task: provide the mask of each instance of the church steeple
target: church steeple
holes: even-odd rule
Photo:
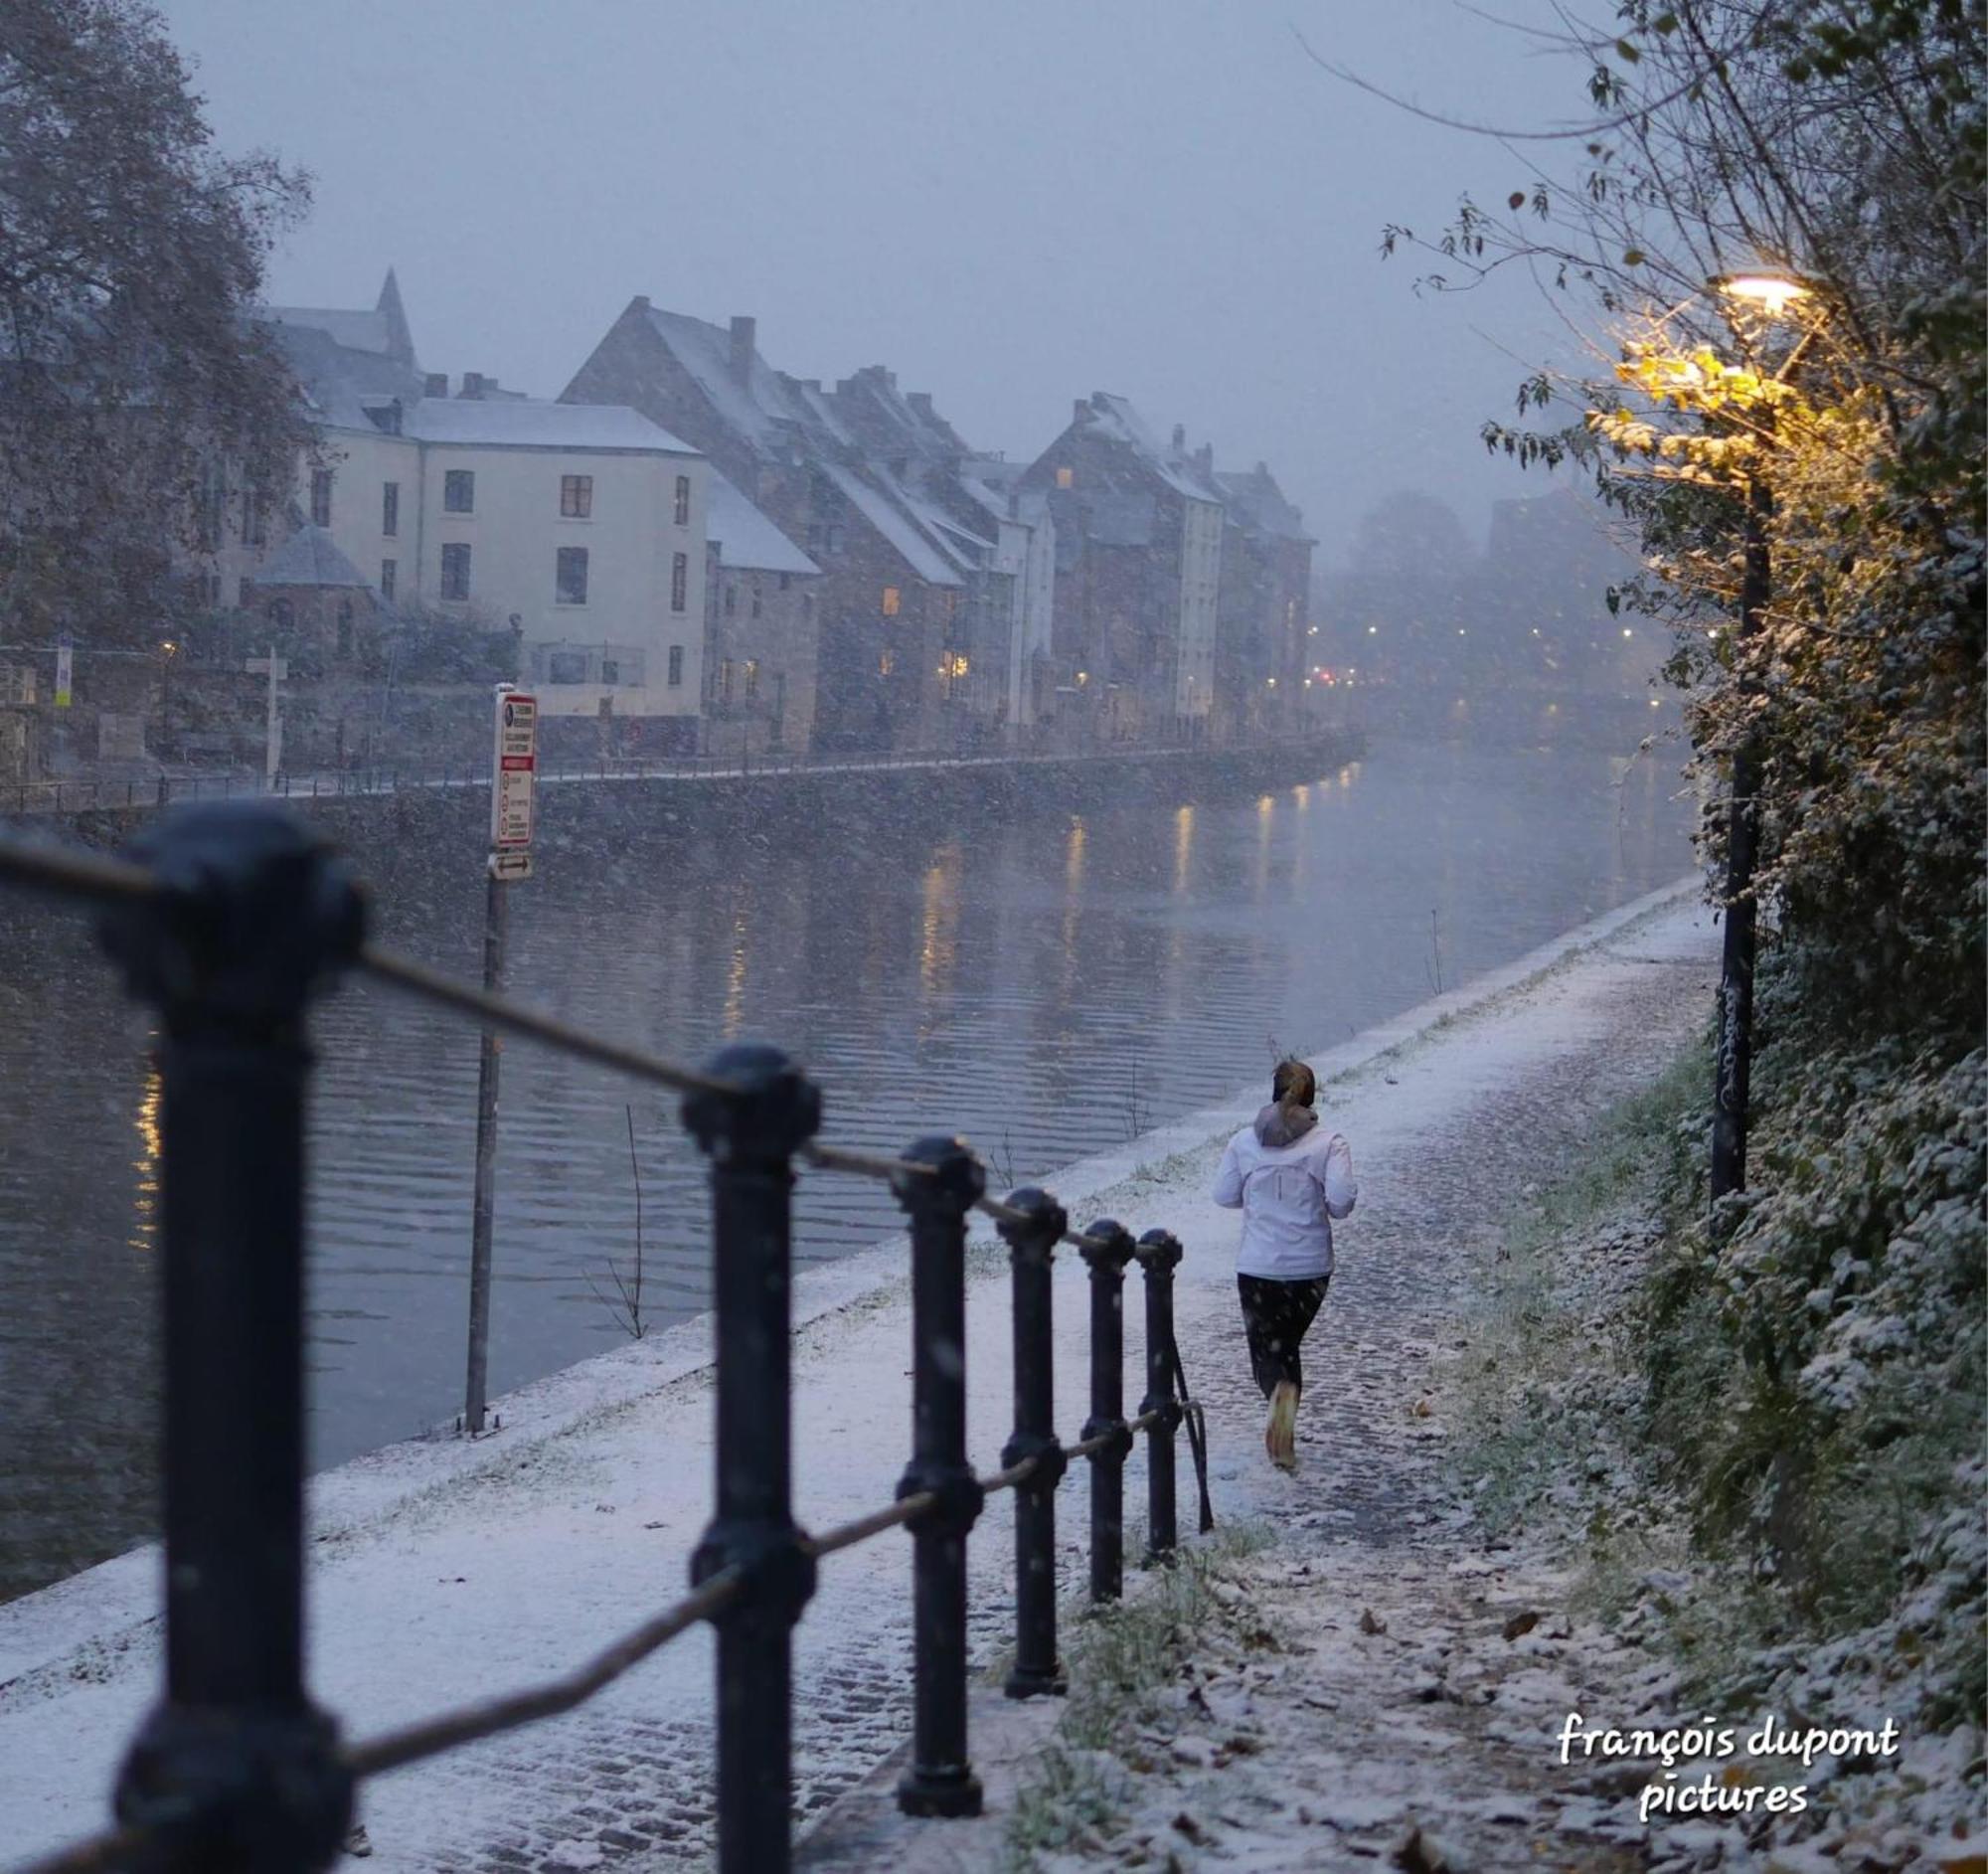
[[[388,335],[387,356],[410,370],[418,370],[411,332],[394,269],[390,266],[386,274],[376,308],[384,317]]]

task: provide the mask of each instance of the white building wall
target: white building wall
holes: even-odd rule
[[[495,629],[517,619],[526,645],[525,672],[547,715],[597,715],[604,699],[616,715],[695,716],[703,686],[706,465],[702,458],[652,453],[431,442],[422,444],[420,596],[441,610],[480,615]],[[551,683],[546,653],[557,646],[588,651],[595,669],[603,648],[622,667],[619,683]],[[441,599],[442,548],[461,543],[471,547],[470,596],[466,602]],[[585,603],[561,602],[556,570],[561,547],[588,553]],[[562,477],[591,476],[591,515],[578,519],[561,514]],[[473,513],[445,509],[447,474],[463,469],[475,474]],[[680,474],[691,481],[689,519],[675,522],[675,481]],[[684,555],[683,604],[674,604],[675,556]],[[681,682],[668,684],[670,648],[682,649]]]

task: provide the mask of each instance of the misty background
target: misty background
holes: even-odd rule
[[[314,174],[314,209],[271,260],[267,294],[276,304],[368,304],[391,262],[436,368],[480,370],[534,395],[555,397],[632,293],[720,322],[749,312],[768,357],[793,375],[831,380],[877,362],[923,390],[973,445],[1032,459],[1067,422],[1073,397],[1113,390],[1237,468],[1265,458],[1310,522],[1321,570],[1346,559],[1364,511],[1390,491],[1418,489],[1450,505],[1481,546],[1492,501],[1545,493],[1548,479],[1487,458],[1476,434],[1533,367],[1579,354],[1548,300],[1518,275],[1471,294],[1415,294],[1415,257],[1379,257],[1385,222],[1434,231],[1465,189],[1499,197],[1524,179],[1519,162],[1490,139],[1436,126],[1329,77],[1298,42],[1434,110],[1500,123],[1560,124],[1581,111],[1583,73],[1515,30],[1453,4],[1324,5],[1308,0],[966,6],[775,0],[730,9],[612,0],[577,7],[358,0],[330,9],[271,8],[248,0],[168,0],[162,8],[222,147],[270,146]]]

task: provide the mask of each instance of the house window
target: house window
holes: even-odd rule
[[[688,526],[690,519],[691,495],[691,480],[686,474],[675,477],[674,520],[677,526]]]
[[[898,615],[901,607],[901,593],[899,588],[887,586],[883,589],[882,601],[882,613],[886,616]]]
[[[243,541],[246,546],[258,547],[266,545],[267,525],[267,496],[258,491],[249,491],[243,494]]]
[[[745,694],[747,701],[754,699],[758,693],[759,665],[757,659],[747,659],[745,664]]]
[[[398,533],[400,487],[398,482],[384,482],[383,487],[382,532],[385,537],[396,537]]]
[[[398,564],[397,559],[382,559],[379,586],[383,599],[390,603],[394,601],[396,595]]]
[[[440,596],[442,599],[459,601],[469,599],[471,588],[471,547],[465,543],[450,543],[442,546],[440,556]]]
[[[474,490],[475,476],[473,471],[452,469],[444,472],[443,510],[452,513],[467,514],[474,512]]]
[[[720,695],[722,700],[729,704],[733,698],[733,677],[734,665],[732,659],[724,659],[721,665]]]
[[[788,591],[790,586],[790,575],[782,573],[778,575],[778,589],[782,592]]]
[[[337,654],[348,658],[353,652],[354,627],[354,610],[350,601],[340,601],[337,615]]]
[[[751,586],[751,596],[750,612],[752,617],[757,618],[762,615],[762,597],[760,584],[755,580]]]
[[[681,644],[669,646],[667,670],[667,686],[674,688],[682,686],[684,665],[684,648]]]
[[[556,650],[549,653],[547,665],[549,681],[554,684],[580,684],[586,681],[587,654],[583,651]]]
[[[725,582],[724,595],[724,612],[729,616],[736,613],[737,601],[737,584],[733,579]]]
[[[310,516],[312,524],[322,527],[330,527],[332,515],[333,470],[317,469],[311,473]]]
[[[556,551],[556,599],[560,604],[584,605],[587,600],[588,549],[563,546]]]
[[[590,518],[592,489],[592,476],[574,474],[561,476],[561,515],[565,518]]]
[[[1067,466],[1059,466],[1056,471],[1056,485],[1061,489],[1070,489],[1073,485],[1074,475],[1072,467]]]
[[[687,609],[688,557],[686,553],[678,552],[673,555],[671,587],[671,610],[681,612]]]
[[[895,663],[894,655],[890,650],[886,650],[880,654],[878,668],[880,676],[888,677],[893,674]]]
[[[600,668],[600,680],[603,685],[618,685],[620,681],[619,661],[603,656]]]
[[[246,611],[250,607],[253,582],[245,576],[238,581],[237,606]]]

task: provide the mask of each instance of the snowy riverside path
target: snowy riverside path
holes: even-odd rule
[[[1714,975],[1716,928],[1691,892],[1674,888],[1602,918],[1504,969],[1318,1057],[1325,1121],[1349,1133],[1362,1193],[1312,1354],[1296,1480],[1268,1469],[1233,1296],[1234,1218],[1205,1199],[1222,1140],[1261,1103],[1259,1088],[1047,1180],[1080,1224],[1109,1213],[1135,1232],[1164,1225],[1183,1239],[1178,1337],[1196,1394],[1207,1402],[1217,1516],[1298,1522],[1366,1548],[1433,1518],[1402,1453],[1434,1332],[1453,1315],[1472,1254],[1600,1105],[1646,1080],[1703,1022]],[[600,1357],[506,1398],[494,1438],[399,1445],[313,1483],[312,1681],[355,1737],[568,1669],[678,1594],[710,1501],[708,1320]],[[694,1631],[568,1718],[474,1746],[369,1786],[361,1806],[382,1871],[644,1869],[705,1864],[713,1669],[708,1634]],[[0,1610],[0,1853],[25,1856],[100,1826],[117,1758],[157,1685],[156,1551],[141,1550]],[[889,1501],[908,1448],[910,1333],[901,1244],[806,1274],[797,1285],[795,1508],[818,1528]],[[889,1535],[828,1560],[796,1638],[797,1800],[816,1812],[898,1744],[909,1730],[909,1541]],[[999,1251],[978,1255],[968,1307],[972,1452],[992,1468],[1010,1422],[1008,1289]],[[990,1657],[1008,1636],[1012,1525],[1008,1497],[993,1501],[973,1540],[976,1640]],[[1084,1414],[1084,1272],[1073,1253],[1059,1260],[1059,1427],[1072,1440]],[[1059,1495],[1065,1561],[1076,1586],[1086,1526],[1080,1465]],[[1127,1287],[1127,1399],[1137,1402],[1144,1365],[1136,1272]],[[1126,1482],[1131,1554],[1143,1519],[1143,1462],[1135,1453]],[[1192,1528],[1192,1470],[1181,1443],[1183,1528]]]

